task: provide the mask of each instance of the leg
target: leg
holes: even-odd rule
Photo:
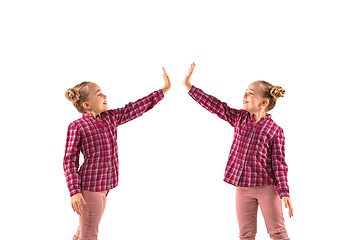
[[[77,232],[72,240],[96,240],[98,233],[98,228],[100,221],[105,209],[108,191],[98,192],[92,192],[83,190],[82,193],[85,200],[87,204],[85,205],[82,204],[82,215],[79,216],[79,226]]]
[[[79,240],[80,230],[80,224],[79,224],[75,235],[73,236],[72,240]]]
[[[279,196],[276,192],[273,185],[269,185],[267,186],[262,186],[257,189],[257,196],[262,213],[263,214],[267,230],[271,238],[275,240],[282,239],[288,240],[289,238],[286,231],[285,226],[285,222],[283,216],[282,205],[282,201]]]
[[[236,208],[240,234],[239,236],[241,240],[254,240],[257,232],[257,216],[258,204],[257,199],[254,198],[253,193],[253,188],[241,187],[237,187],[236,192]]]

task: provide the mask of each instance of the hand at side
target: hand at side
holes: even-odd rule
[[[282,199],[285,205],[285,208],[288,208],[289,206],[289,216],[290,218],[293,217],[293,209],[291,201],[289,197],[283,197]]]
[[[78,194],[74,194],[71,198],[71,205],[74,211],[77,212],[78,215],[81,215],[82,213],[82,208],[81,203],[86,204],[85,199],[84,199],[82,194],[80,193],[76,193]]]

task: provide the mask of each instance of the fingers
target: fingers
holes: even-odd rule
[[[80,202],[74,202],[73,204],[72,202],[72,207],[75,212],[79,215],[83,214],[82,213],[82,209],[81,204]]]
[[[195,66],[195,63],[193,62],[190,67],[189,72],[191,70],[192,72]]]
[[[165,67],[162,67],[163,71],[163,76],[165,80],[169,80],[169,77],[166,72],[164,68]]]
[[[195,63],[193,62],[190,67],[189,70],[188,74],[191,75],[193,72],[195,65]]]
[[[289,199],[289,216],[290,218],[293,217],[293,209],[291,201]]]
[[[84,196],[81,196],[82,198],[83,205],[84,203],[86,206],[86,202],[84,198],[82,197]]]

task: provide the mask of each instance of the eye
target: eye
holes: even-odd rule
[[[255,95],[252,93],[250,93],[250,95]]]

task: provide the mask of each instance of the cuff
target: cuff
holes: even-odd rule
[[[193,95],[196,90],[196,88],[193,84],[189,92],[188,93],[189,95]]]
[[[81,193],[81,189],[73,189],[75,190],[71,190],[70,193],[70,197],[78,193]]]
[[[161,98],[164,98],[164,94],[162,90],[163,89],[158,90],[157,92]]]

